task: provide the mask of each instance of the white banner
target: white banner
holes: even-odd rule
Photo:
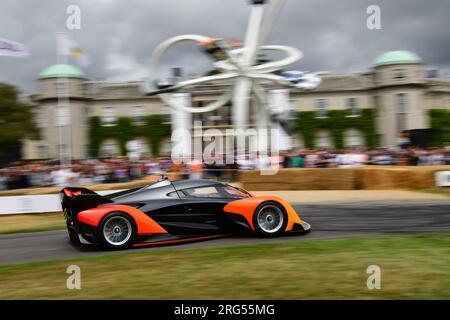
[[[29,53],[25,45],[24,44],[9,40],[2,38],[0,38],[0,56],[21,57],[25,57],[29,55]]]
[[[13,196],[0,196],[0,215],[5,214],[16,214],[39,213],[45,213],[58,212],[62,211],[60,203],[60,199],[59,194],[52,194],[48,195],[35,195]],[[119,190],[114,190],[102,191],[96,192],[99,194],[104,195],[116,192],[122,191],[123,189]]]
[[[450,185],[450,171],[439,171],[435,173],[435,177],[436,185],[440,187],[449,187]]]

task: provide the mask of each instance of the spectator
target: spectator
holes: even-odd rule
[[[6,175],[3,170],[0,170],[0,191],[2,190],[6,190],[7,188],[7,179]]]

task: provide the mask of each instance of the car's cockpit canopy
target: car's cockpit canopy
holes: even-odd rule
[[[223,184],[214,184],[212,185],[187,188],[179,190],[180,197],[187,198],[211,198],[234,199],[238,199],[251,197],[246,191],[229,185]]]

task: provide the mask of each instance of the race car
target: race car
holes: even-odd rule
[[[225,183],[209,180],[179,180],[171,181],[165,179],[142,187],[125,190],[106,195],[101,195],[86,188],[66,187],[60,193],[62,207],[66,221],[70,240],[75,244],[91,244],[98,245],[108,250],[118,250],[133,247],[163,245],[211,239],[236,234],[244,234],[265,237],[274,237],[286,234],[303,233],[310,230],[310,225],[301,219],[291,205],[282,199],[272,196],[254,196],[245,190]]]

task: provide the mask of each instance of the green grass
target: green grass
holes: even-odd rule
[[[305,241],[301,237],[297,240],[283,243],[190,250],[169,250],[149,252],[131,252],[71,260],[4,266],[0,267],[0,299],[120,299],[276,299],[378,299],[382,298],[409,299],[450,299],[450,234],[400,237],[382,237],[336,240]],[[66,267],[71,264],[77,264],[81,269],[81,290],[66,290]],[[368,290],[366,286],[367,275],[366,270],[369,265],[379,265],[382,271],[382,290]]]
[[[444,195],[448,197],[450,197],[450,188],[441,187],[443,188],[439,188],[423,189],[414,190],[412,191],[417,191],[419,192],[435,194]]]
[[[40,214],[0,215],[0,234],[9,234],[27,232],[36,232],[45,231],[60,230],[65,229],[65,220],[62,213],[44,213]]]

